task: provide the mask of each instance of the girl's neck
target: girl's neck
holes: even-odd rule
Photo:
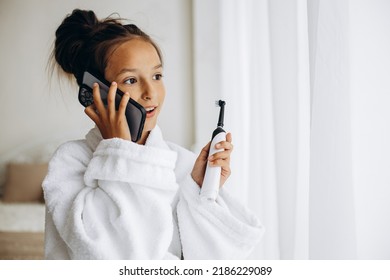
[[[150,131],[144,131],[141,136],[140,140],[137,141],[137,144],[144,145],[145,145],[147,139],[150,133]]]

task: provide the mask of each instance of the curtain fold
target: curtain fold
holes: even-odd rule
[[[312,73],[314,80],[312,91],[311,161],[310,182],[310,258],[319,259],[356,259],[356,244],[354,206],[354,195],[352,171],[350,99],[349,78],[349,26],[348,1],[344,0],[319,1],[316,37],[312,39],[316,47],[315,61]]]
[[[277,192],[275,152],[275,132],[272,87],[272,82],[268,11],[268,1],[242,1],[226,0],[221,8],[221,25],[222,29],[221,36],[221,74],[222,95],[228,103],[226,118],[226,126],[233,134],[235,150],[241,151],[232,155],[232,167],[233,173],[227,187],[239,196],[244,193],[246,197],[246,204],[259,215],[263,223],[267,225],[267,233],[263,241],[254,253],[252,258],[269,258],[276,259],[280,258],[279,245],[279,220]],[[255,188],[259,185],[265,186],[262,188]],[[260,198],[263,203],[258,203]],[[257,172],[261,169],[265,172]],[[254,14],[255,9],[258,13]]]

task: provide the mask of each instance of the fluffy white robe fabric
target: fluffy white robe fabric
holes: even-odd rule
[[[265,231],[260,222],[251,212],[228,195],[227,191],[222,188],[216,202],[201,202],[199,195],[199,188],[190,175],[196,156],[182,147],[164,141],[160,130],[157,126],[150,134],[145,145],[140,145],[117,138],[104,140],[97,128],[92,129],[87,135],[85,140],[71,141],[60,146],[50,162],[48,174],[43,183],[46,205],[45,254],[47,259],[230,259],[246,259]]]

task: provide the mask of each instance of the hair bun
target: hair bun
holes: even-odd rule
[[[82,53],[86,43],[90,40],[94,33],[94,29],[99,25],[99,21],[93,11],[88,11],[76,9],[66,17],[56,31],[55,49],[54,51],[56,60],[61,67],[65,72],[74,74],[77,77],[80,73],[78,72],[85,70],[89,59]]]
[[[133,24],[128,24],[124,25],[121,18],[116,16],[114,17],[110,16],[101,20],[98,19],[93,11],[75,9],[71,14],[66,17],[56,31],[56,35],[54,47],[51,58],[54,66],[59,66],[65,72],[69,74],[73,74],[78,84],[81,85],[84,71],[88,70],[99,75],[104,76],[105,71],[109,57],[115,49],[115,46],[132,39],[139,37],[153,45],[156,50],[162,63],[162,58],[161,53],[158,47],[149,36]]]

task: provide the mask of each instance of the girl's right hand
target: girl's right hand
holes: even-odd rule
[[[92,121],[94,121],[101,133],[104,139],[116,138],[120,138],[131,141],[131,136],[130,132],[125,115],[125,110],[130,98],[130,94],[127,91],[122,98],[118,110],[116,110],[115,105],[115,98],[117,87],[117,83],[113,81],[108,92],[107,101],[107,107],[105,107],[100,94],[99,86],[96,82],[93,87],[93,95],[94,103],[86,108],[84,111]]]

